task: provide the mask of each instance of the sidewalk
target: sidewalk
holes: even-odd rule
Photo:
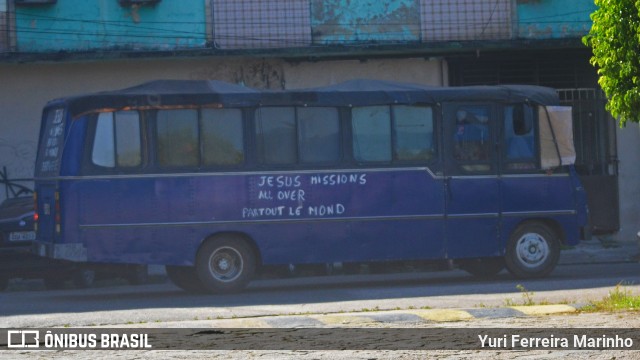
[[[559,262],[560,265],[590,264],[601,263],[638,262],[638,257],[640,250],[638,242],[619,242],[594,239],[587,241],[583,241],[578,245],[572,248],[562,250]]]

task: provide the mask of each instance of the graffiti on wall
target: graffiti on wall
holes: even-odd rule
[[[26,141],[16,142],[10,141],[5,138],[0,138],[0,159],[2,159],[3,165],[0,169],[2,172],[1,181],[5,188],[0,190],[0,199],[9,196],[14,196],[18,193],[23,194],[29,192],[32,187],[32,181],[36,154],[36,143],[31,141]]]
[[[254,88],[273,89],[284,89],[285,85],[284,73],[282,61],[274,60],[248,60],[238,59],[238,61],[225,61],[217,62],[210,66],[198,69],[190,74],[189,77],[194,80],[219,80]]]

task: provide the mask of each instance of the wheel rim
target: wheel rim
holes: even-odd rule
[[[544,237],[537,233],[525,233],[518,241],[516,247],[516,251],[518,259],[526,268],[536,268],[545,262],[549,255],[550,251],[548,243]]]
[[[242,274],[243,268],[243,260],[239,251],[231,247],[222,247],[215,250],[209,258],[209,271],[212,277],[221,282],[231,282],[237,279]]]

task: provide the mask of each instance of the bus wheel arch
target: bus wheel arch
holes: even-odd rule
[[[519,278],[536,278],[543,277],[551,273],[557,264],[559,259],[561,245],[563,241],[563,233],[561,227],[556,223],[550,220],[542,219],[526,220],[519,224],[510,235],[506,245],[505,258],[505,264],[510,273]]]
[[[195,269],[204,291],[211,293],[221,293],[236,292],[244,289],[253,277],[260,262],[260,255],[257,247],[251,238],[244,234],[228,232],[212,235],[203,241],[196,254]]]

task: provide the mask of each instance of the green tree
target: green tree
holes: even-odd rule
[[[593,54],[591,62],[598,70],[599,78],[598,82],[604,91],[608,99],[607,110],[615,117],[619,119],[619,123],[622,128],[627,121],[640,122],[640,0],[595,0],[595,4],[599,7],[591,16],[593,23],[591,30],[583,39],[583,43],[592,48]]]

